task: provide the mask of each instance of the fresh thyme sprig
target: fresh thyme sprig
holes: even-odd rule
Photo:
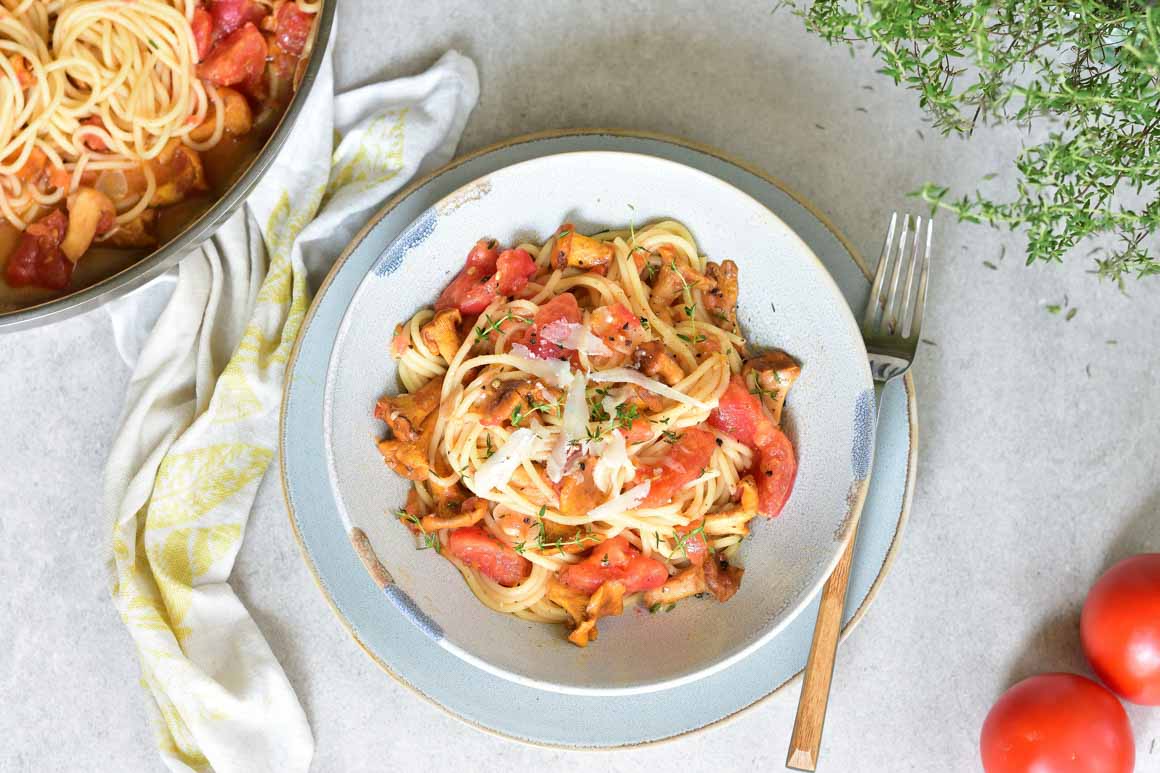
[[[685,533],[677,535],[677,539],[674,545],[673,552],[680,551],[688,558],[688,542],[698,536],[702,537],[704,543],[711,553],[715,553],[715,551],[704,538],[705,530],[703,523],[695,528]]]
[[[546,401],[540,402],[530,395],[526,395],[523,403],[517,403],[513,408],[509,418],[512,427],[518,427],[523,419],[529,417],[536,412],[540,412],[546,415],[553,413],[562,417],[562,402],[551,403]]]
[[[420,517],[401,509],[396,512],[396,516],[402,520],[408,521],[416,526],[423,540],[424,544],[418,548],[419,550],[434,549],[436,553],[441,553],[442,546],[438,534],[427,532],[422,525]]]
[[[487,341],[493,332],[502,332],[502,325],[509,320],[515,320],[522,323],[530,324],[532,320],[528,318],[516,315],[509,310],[503,317],[495,321],[491,320],[490,315],[484,315],[481,325],[476,327],[474,331],[477,342]]]
[[[603,398],[609,394],[608,388],[600,388],[595,390],[594,397],[588,397],[589,411],[589,421],[594,422],[603,422],[607,421],[611,418],[608,412],[603,405]]]
[[[638,405],[631,403],[623,403],[616,406],[616,421],[620,428],[627,430],[631,427],[634,420],[638,418],[639,412]]]
[[[599,542],[603,539],[598,535],[591,532],[584,532],[570,538],[559,538],[549,541],[544,540],[546,531],[544,523],[544,517],[546,513],[546,506],[541,506],[537,518],[537,533],[534,540],[534,547],[542,552],[558,551],[562,556],[564,552],[563,547],[583,545],[589,542]],[[529,548],[526,539],[514,545],[513,549],[522,556]]]
[[[692,288],[679,269],[674,258],[670,262],[670,268],[678,277],[682,285],[682,293],[685,305],[684,308],[688,317],[692,320],[695,309],[692,294]]]
[[[1160,274],[1160,261],[1154,234],[1160,231],[1160,168],[1156,153],[1156,135],[1160,123],[1160,8],[1148,0],[1045,2],[994,1],[985,3],[865,0],[795,0],[789,4],[810,29],[831,43],[870,44],[882,65],[880,72],[917,93],[919,102],[942,132],[969,136],[978,123],[1013,122],[1029,130],[1045,123],[1047,138],[1027,142],[1013,161],[1019,178],[1006,199],[980,193],[952,197],[947,187],[928,182],[915,192],[935,209],[946,209],[961,220],[1026,231],[1028,261],[1058,262],[1090,238],[1111,237],[1118,243],[1095,261],[1094,273],[1122,284],[1125,277]]]

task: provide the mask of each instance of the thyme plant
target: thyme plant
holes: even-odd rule
[[[790,3],[809,29],[831,43],[870,44],[884,74],[918,94],[920,104],[943,132],[969,135],[977,124],[1014,121],[1027,129],[1046,126],[1046,139],[1024,146],[1013,161],[1019,176],[1012,196],[998,201],[979,192],[955,197],[946,187],[928,182],[916,193],[936,209],[949,210],[961,220],[1026,231],[1028,261],[1058,261],[1090,238],[1109,237],[1112,244],[1095,262],[1098,275],[1122,283],[1125,276],[1160,274],[1160,260],[1154,235],[1160,225],[1160,134],[1160,7],[1140,0],[1101,3],[1094,0],[981,0],[972,3],[949,0],[821,0]]]

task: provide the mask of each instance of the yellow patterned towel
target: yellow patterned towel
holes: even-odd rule
[[[122,421],[106,468],[105,509],[110,521],[112,598],[135,644],[162,759],[173,771],[305,771],[313,753],[313,740],[302,707],[263,636],[227,582],[259,484],[273,458],[284,368],[308,303],[308,289],[372,212],[417,172],[448,162],[479,93],[476,71],[471,61],[451,51],[426,73],[334,96],[330,54],[284,151],[244,207],[200,250],[183,261],[173,278],[117,303],[110,311],[123,354],[145,324],[150,297],[172,288],[172,294],[137,357]]]

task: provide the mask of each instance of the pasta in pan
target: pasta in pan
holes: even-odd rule
[[[67,288],[75,266],[94,241],[125,248],[153,247],[158,241],[156,210],[207,192],[215,182],[208,176],[201,156],[224,141],[268,129],[288,102],[295,72],[308,53],[319,1],[291,0],[0,0],[0,259],[5,259],[4,280],[9,287]]]
[[[622,612],[625,600],[637,594],[654,613],[691,596],[708,595],[725,602],[739,587],[743,571],[734,561],[755,515],[777,516],[790,495],[797,467],[792,445],[778,427],[786,395],[801,369],[784,351],[751,354],[736,321],[738,271],[733,261],[708,262],[680,223],[665,221],[645,228],[583,235],[566,223],[543,245],[523,244],[505,250],[489,239],[475,244],[464,268],[433,305],[397,327],[391,347],[404,393],[381,398],[374,411],[391,432],[378,446],[388,466],[415,483],[398,517],[422,542],[453,562],[477,597],[490,608],[530,620],[571,625],[570,641],[582,647],[597,636],[597,619]]]

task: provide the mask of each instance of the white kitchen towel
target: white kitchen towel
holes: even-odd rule
[[[278,414],[286,363],[308,304],[310,289],[369,215],[409,179],[450,160],[479,92],[474,63],[451,51],[423,74],[334,94],[330,52],[280,157],[243,206],[200,250],[184,259],[172,275],[110,306],[113,326],[122,355],[135,364],[122,419],[105,471],[105,503],[111,546],[109,557],[114,602],[136,645],[148,704],[163,761],[173,771],[305,771],[313,754],[313,740],[303,710],[269,646],[228,583],[258,486],[275,455]]]

